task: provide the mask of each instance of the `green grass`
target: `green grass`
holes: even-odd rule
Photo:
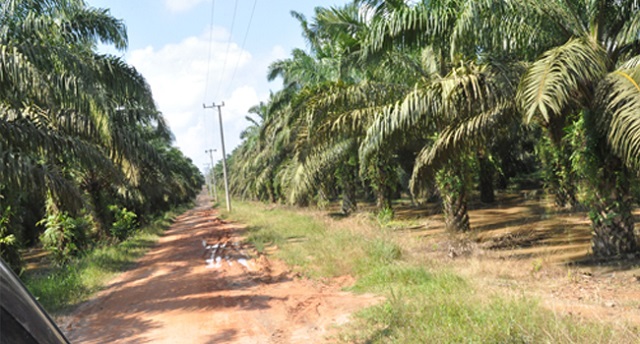
[[[386,301],[358,313],[355,320],[341,329],[338,340],[351,343],[620,343],[638,342],[639,337],[631,330],[615,329],[604,324],[582,322],[575,318],[561,317],[545,309],[534,299],[491,294],[477,288],[474,284],[444,267],[423,262],[410,261],[393,238],[392,232],[371,216],[350,218],[338,221],[330,221],[313,213],[279,207],[269,208],[262,204],[237,202],[233,213],[229,217],[248,225],[248,239],[261,251],[278,246],[274,254],[298,271],[313,278],[331,277],[349,274],[356,278],[356,284],[349,289],[355,292],[371,292],[385,296]]]
[[[115,245],[98,247],[79,258],[62,267],[47,269],[46,273],[25,273],[22,277],[23,281],[29,290],[49,313],[60,313],[86,300],[96,292],[102,289],[109,280],[119,273],[127,269],[150,248],[170,225],[173,217],[185,209],[180,209],[167,213],[154,221],[149,225],[139,230],[132,236],[126,240]]]
[[[428,271],[423,267],[410,266],[399,264],[379,269],[359,280],[352,289],[356,291],[372,291],[385,295],[388,299],[383,303],[360,312],[356,321],[343,330],[341,337],[344,341],[360,343],[424,343],[426,337],[430,343],[613,343],[636,342],[622,333],[617,333],[605,325],[579,322],[575,319],[559,317],[540,306],[536,300],[523,297],[507,297],[482,293],[469,282],[449,271]]]
[[[235,202],[232,219],[248,225],[248,240],[261,252],[270,247],[282,248],[275,252],[276,256],[283,260],[297,271],[311,277],[333,277],[347,275],[360,276],[376,266],[387,264],[396,260],[402,255],[399,246],[385,240],[386,231],[377,229],[377,233],[370,233],[365,237],[348,228],[329,228],[321,219],[279,208],[269,209],[260,204]]]

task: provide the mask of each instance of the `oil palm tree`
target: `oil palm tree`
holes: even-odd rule
[[[640,5],[635,1],[538,1],[534,2],[526,1],[527,7],[537,15],[544,16],[564,34],[564,42],[548,49],[531,65],[520,86],[519,99],[527,119],[546,123],[548,131],[561,131],[576,123],[583,126],[583,137],[581,150],[584,163],[580,169],[588,183],[587,201],[593,228],[592,249],[595,256],[612,257],[636,252],[638,248],[631,208],[630,180],[640,166],[639,154],[640,144],[640,118],[637,114],[640,101],[638,58],[640,51]]]
[[[316,15],[311,23],[299,13],[292,13],[299,21],[310,47],[309,53],[299,49],[294,50],[290,58],[274,62],[269,69],[268,78],[272,80],[277,77],[282,77],[284,89],[276,94],[269,103],[269,117],[265,119],[261,133],[262,149],[254,161],[265,166],[259,176],[264,176],[266,171],[271,177],[258,179],[267,183],[280,185],[281,189],[288,190],[287,200],[297,203],[306,203],[316,190],[307,189],[305,185],[319,185],[323,183],[308,183],[309,178],[314,179],[322,175],[321,180],[337,171],[335,164],[321,164],[311,160],[324,159],[317,154],[322,150],[315,149],[322,144],[312,141],[315,134],[311,128],[325,117],[326,113],[311,106],[320,93],[324,93],[334,83],[340,83],[349,78],[347,68],[344,68],[343,48],[338,46],[327,31],[327,22],[320,19],[330,14],[344,14],[343,10],[353,15],[352,6],[348,6],[344,9],[316,9]],[[353,172],[351,168],[343,168],[340,179],[347,203],[355,204]],[[343,155],[338,161],[349,161]],[[334,162],[333,158],[323,160]],[[322,172],[316,168],[323,166]],[[328,165],[332,171],[327,170]],[[315,177],[310,177],[311,172]]]
[[[442,136],[449,126],[461,121],[472,113],[491,113],[502,103],[499,99],[492,96],[493,83],[484,79],[488,74],[499,75],[498,71],[478,65],[485,62],[479,58],[479,39],[474,28],[479,19],[479,2],[444,0],[440,1],[423,1],[411,4],[405,2],[387,1],[361,1],[373,7],[376,14],[373,18],[373,30],[366,43],[368,54],[397,49],[417,48],[422,54],[421,73],[403,99],[389,106],[372,124],[367,132],[367,137],[361,148],[361,157],[365,161],[386,142],[406,130],[420,128],[422,139],[422,148],[416,159],[411,180],[412,191],[418,192],[430,186],[434,177],[439,187],[444,206],[446,227],[453,231],[466,231],[470,228],[467,209],[467,195],[469,184],[469,160],[472,155],[470,151],[449,155],[439,160],[440,164],[436,166],[428,159],[433,145],[443,140]]]
[[[151,164],[169,175],[176,166],[168,164],[161,148],[155,147],[147,141],[150,135],[170,142],[170,133],[160,113],[156,110],[149,86],[138,72],[118,58],[95,53],[97,42],[111,44],[123,50],[127,43],[126,29],[122,22],[114,18],[105,10],[89,7],[83,0],[53,0],[49,1],[10,0],[0,3],[0,20],[3,24],[0,30],[0,142],[0,177],[3,183],[0,208],[19,204],[20,190],[25,186],[40,188],[60,206],[70,211],[77,210],[89,198],[81,194],[95,191],[82,185],[114,185],[124,189],[138,188],[142,167]],[[26,219],[35,223],[38,219]]]

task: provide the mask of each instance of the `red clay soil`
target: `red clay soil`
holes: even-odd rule
[[[339,283],[326,284],[296,277],[290,273],[282,263],[255,254],[251,248],[242,243],[243,227],[220,220],[210,205],[210,199],[203,196],[198,199],[198,206],[181,215],[153,249],[138,262],[134,268],[122,274],[92,300],[82,305],[70,315],[61,320],[63,330],[71,341],[77,343],[329,343],[336,326],[346,323],[353,312],[378,302],[377,298],[369,295],[359,296],[341,291]],[[203,240],[210,246],[209,250],[203,247]]]

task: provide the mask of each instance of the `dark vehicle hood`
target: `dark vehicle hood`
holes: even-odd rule
[[[19,279],[1,258],[0,260],[0,343],[13,343],[17,344],[24,343],[54,344],[63,343],[68,344],[68,341],[46,312],[25,287]]]

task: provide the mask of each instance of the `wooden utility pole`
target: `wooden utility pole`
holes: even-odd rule
[[[218,105],[214,103],[210,106],[203,104],[203,108],[207,109],[209,108],[213,108],[217,107],[218,111],[220,128],[221,140],[222,151],[223,171],[225,190],[226,201],[227,211],[231,213],[231,202],[230,198],[228,178],[226,162],[226,156],[224,140],[223,124],[222,122],[221,107],[224,106],[224,102]]]
[[[204,153],[208,153],[210,158],[211,167],[210,174],[210,183],[211,183],[213,187],[211,188],[214,189],[209,191],[213,193],[214,201],[218,203],[218,198],[216,181],[214,164],[213,161],[213,157],[212,153],[217,150],[213,149],[209,149],[204,151],[206,152]]]
[[[210,195],[212,192],[212,191],[209,173],[206,173],[206,171],[210,171],[209,164],[207,163],[205,163],[205,179],[207,187],[207,190]]]

